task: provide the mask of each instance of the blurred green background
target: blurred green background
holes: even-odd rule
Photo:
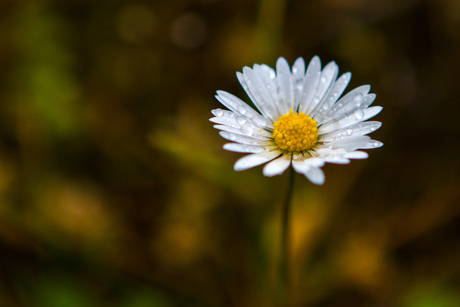
[[[213,97],[217,89],[226,90],[248,100],[234,73],[257,62],[274,66],[277,56],[284,56],[291,64],[300,55],[307,60],[319,54],[324,64],[335,59],[342,72],[351,71],[354,76],[347,90],[369,83],[384,111],[375,118],[384,126],[371,136],[386,145],[370,152],[370,158],[345,165],[325,165],[326,184],[318,187],[296,174],[292,216],[292,298],[296,306],[362,306],[449,307],[460,306],[460,118],[460,2],[456,0],[328,0],[324,1],[240,0],[113,0],[24,1],[8,0],[0,3],[0,306],[27,307],[131,306],[136,307],[215,306],[272,307],[279,242],[280,205],[288,175],[265,179],[260,167],[239,173],[233,171],[233,162],[242,155],[222,150],[224,142],[210,122],[210,110],[221,107]]]

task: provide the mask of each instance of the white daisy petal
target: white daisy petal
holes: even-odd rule
[[[292,67],[292,75],[296,81],[298,79],[303,79],[305,75],[305,62],[303,58],[301,57],[300,57],[296,59]]]
[[[292,163],[293,167],[295,171],[302,174],[306,171],[312,167],[310,163],[306,162],[309,160],[303,160],[301,161],[297,160],[293,160]]]
[[[235,171],[241,171],[260,165],[269,161],[281,155],[279,152],[273,151],[271,152],[256,153],[245,156],[236,161],[234,168]]]
[[[272,77],[272,73],[276,74],[262,65],[254,65],[253,69],[255,73],[259,76],[261,80],[272,99],[275,109],[277,118],[284,113],[284,106],[281,106],[279,96],[277,90],[278,87],[276,79]]]
[[[217,124],[229,126],[229,127],[240,128],[241,126],[241,124],[237,123],[234,117],[220,116],[222,117],[215,117],[210,119],[210,121]]]
[[[321,114],[320,123],[326,125],[339,120],[348,116],[356,112],[357,116],[362,115],[363,110],[367,108],[371,104],[375,98],[374,94],[366,95],[370,88],[369,86],[362,86],[358,88],[353,90],[339,100],[332,106],[328,112]]]
[[[355,151],[347,153],[344,157],[350,159],[367,159],[368,157],[368,153],[361,151]]]
[[[230,117],[234,116],[234,113],[232,111],[224,110],[219,108],[217,109],[211,110],[211,113],[216,117],[224,116],[228,116]]]
[[[242,144],[249,145],[259,145],[264,146],[273,144],[273,142],[267,138],[263,139],[258,139],[253,137],[236,134],[225,131],[220,131],[219,134],[224,138],[231,141]]]
[[[235,152],[250,153],[255,153],[266,152],[270,150],[269,146],[251,145],[247,145],[235,143],[226,143],[228,144],[224,144],[223,148],[226,150]]]
[[[323,158],[324,161],[328,163],[339,164],[346,164],[350,163],[350,160],[346,158],[342,158],[338,156],[331,156],[329,157]]]
[[[365,146],[369,143],[371,137],[367,136],[356,136],[358,137],[353,137],[342,139],[337,140],[327,144],[327,145],[324,146],[329,146],[332,148],[342,148],[347,151],[352,151]]]
[[[316,107],[323,99],[326,94],[330,89],[334,83],[337,77],[338,73],[338,66],[333,62],[329,62],[326,66],[322,71],[318,86],[316,90],[316,93],[313,99],[312,105],[310,107],[311,109],[307,112],[311,114]]]
[[[323,115],[321,116],[325,116],[334,104],[340,97],[347,86],[351,79],[351,73],[348,72],[339,77],[332,88],[329,92],[323,99],[321,103],[319,103],[315,109]],[[318,116],[315,116],[315,119],[318,120]],[[312,111],[315,112],[315,110]]]
[[[271,126],[269,125],[266,126],[266,121],[261,121],[257,118],[262,116],[257,115],[252,118],[249,118],[244,115],[242,115],[228,111],[214,110],[218,116],[210,119],[211,122],[236,128],[242,128],[243,126],[247,126],[252,128],[256,130],[266,130],[264,128],[271,129]]]
[[[253,118],[255,116],[259,116],[259,114],[251,107],[243,101],[237,97],[225,91],[218,90],[216,98],[225,106],[234,112],[245,116],[249,118]]]
[[[324,166],[325,163],[324,163],[323,159],[315,158],[311,158],[307,159],[293,159],[292,163],[294,168],[298,173],[302,173],[302,174],[312,167],[320,167]]]
[[[292,67],[293,86],[294,88],[294,108],[297,109],[301,100],[303,91],[304,84],[305,70],[305,62],[303,58],[299,57],[294,63]]]
[[[371,149],[378,148],[384,145],[383,144],[383,143],[379,141],[374,140],[370,140],[365,146],[361,147],[361,149]]]
[[[362,116],[365,109],[369,107],[375,99],[376,95],[371,93],[366,95],[362,98],[360,95],[356,96],[353,100],[349,101],[344,107],[337,111],[331,110],[330,116],[330,120],[334,120],[336,121],[341,119],[351,114],[353,114],[358,117]]]
[[[272,122],[276,121],[279,117],[275,109],[273,99],[260,78],[252,69],[248,67],[243,67],[243,73],[244,79],[247,85],[249,90],[254,98],[253,103],[265,117],[270,119]]]
[[[248,84],[247,84],[243,74],[244,73],[238,72],[236,74],[238,80],[242,86],[244,90],[247,94],[251,101],[255,102],[255,98],[249,89],[249,88]]]
[[[299,105],[299,111],[302,112],[309,113],[308,111],[313,109],[312,103],[316,92],[321,74],[321,62],[318,56],[313,57],[308,66],[304,80],[303,90],[301,99]]]
[[[321,135],[320,140],[323,142],[333,141],[337,139],[349,137],[356,136],[364,135],[375,131],[381,127],[381,122],[373,121],[369,121],[365,122],[359,122],[350,126],[327,134]]]
[[[340,110],[345,107],[345,108],[350,105],[353,106],[355,105],[355,102],[361,102],[364,97],[365,96],[369,93],[370,89],[370,85],[363,85],[354,89],[338,100],[336,105],[331,110],[327,115],[331,116],[331,118],[334,114],[334,113]],[[351,110],[349,109],[345,109],[345,113],[347,110]]]
[[[265,165],[263,169],[263,174],[268,177],[272,177],[273,176],[282,174],[289,166],[291,162],[291,157],[287,155],[284,155],[279,158],[272,161]]]
[[[266,72],[270,79],[274,81],[276,84],[276,73],[274,69],[265,64],[261,64],[260,67]]]
[[[294,109],[294,93],[293,82],[289,64],[288,63],[285,58],[281,57],[276,61],[276,66],[277,80],[279,88],[279,94],[281,102],[280,105],[284,106],[283,113],[288,113],[291,108]]]
[[[237,128],[231,127],[224,125],[214,125],[213,127],[219,130],[225,131],[236,134],[250,136],[258,139],[265,140],[269,139],[271,135],[268,131],[257,129],[255,130],[251,127],[245,126],[239,129]]]
[[[362,122],[373,117],[379,113],[383,108],[379,106],[375,106],[361,111],[363,112],[355,113],[346,116],[338,121],[334,121],[330,123],[324,125],[319,128],[319,134],[323,134],[335,131],[343,128],[348,127],[358,122]]]
[[[311,167],[303,174],[313,183],[318,185],[322,185],[324,183],[325,179],[325,177],[323,171],[319,168],[315,167]]]

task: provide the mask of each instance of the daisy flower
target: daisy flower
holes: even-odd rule
[[[323,184],[325,179],[324,174],[321,168],[325,163],[347,164],[352,159],[366,159],[368,154],[357,149],[368,149],[380,147],[383,143],[371,139],[367,134],[376,130],[382,125],[378,121],[366,121],[375,116],[383,109],[379,106],[369,107],[377,96],[370,92],[370,85],[364,85],[356,88],[340,98],[351,78],[351,73],[345,73],[338,78],[338,67],[335,62],[331,62],[322,69],[319,57],[315,55],[306,68],[304,58],[297,58],[291,69],[285,58],[281,57],[276,61],[276,71],[265,64],[255,64],[253,68],[244,67],[242,73],[237,72],[238,80],[257,109],[257,111],[237,97],[225,91],[217,91],[216,97],[228,110],[216,109],[212,111],[214,117],[209,120],[217,125],[213,127],[220,130],[220,135],[231,142],[224,145],[224,149],[236,152],[251,153],[237,160],[234,166],[235,171],[242,171],[266,163],[263,169],[264,176],[272,176],[282,174],[291,164],[295,171],[304,175],[314,184]]]

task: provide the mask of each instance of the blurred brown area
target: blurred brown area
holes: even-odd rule
[[[376,117],[384,126],[371,136],[386,143],[382,148],[369,151],[369,159],[345,165],[325,165],[326,185],[315,186],[297,174],[292,213],[292,299],[295,306],[372,306],[439,307],[460,306],[460,120],[460,77],[460,2],[456,0],[329,0],[325,1],[123,0],[18,1],[8,0],[0,5],[0,306],[22,307],[141,306],[272,306],[279,246],[280,205],[287,176],[263,178],[260,167],[236,174],[231,167],[240,154],[225,152],[221,147],[225,142],[212,127],[210,110],[221,107],[213,96],[217,89],[227,90],[249,101],[235,78],[235,72],[254,63],[265,63],[273,67],[278,56],[285,56],[291,64],[299,55],[307,59],[319,54],[324,64],[335,59],[342,72],[354,73],[349,89],[369,83],[384,111]]]

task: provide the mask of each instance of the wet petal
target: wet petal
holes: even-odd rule
[[[287,155],[283,155],[283,156],[268,163],[263,169],[263,174],[268,177],[272,177],[273,176],[282,174],[289,166],[291,162],[291,157]]]
[[[245,156],[236,161],[234,168],[235,171],[241,171],[260,165],[269,161],[279,156],[281,154],[280,153],[276,151],[271,151],[273,152],[269,152],[257,153]]]

